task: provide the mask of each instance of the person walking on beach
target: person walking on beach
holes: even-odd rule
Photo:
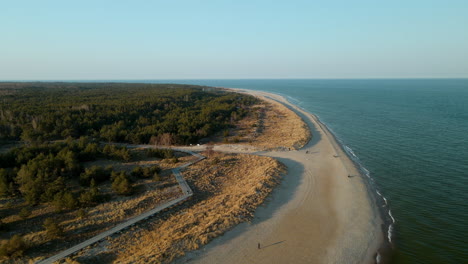
[[[260,247],[260,243],[258,243],[258,249],[262,248]]]

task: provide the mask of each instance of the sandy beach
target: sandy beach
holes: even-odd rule
[[[217,238],[199,250],[190,252],[175,263],[375,263],[377,251],[383,239],[382,222],[373,198],[368,192],[365,181],[356,168],[354,164],[342,150],[328,130],[311,114],[286,101],[283,97],[269,93],[244,90],[234,90],[254,95],[263,99],[280,102],[298,114],[310,128],[312,135],[312,140],[300,150],[261,152],[257,154],[276,158],[289,168],[282,182],[272,194],[266,203],[258,208],[252,221],[237,226],[222,236]]]

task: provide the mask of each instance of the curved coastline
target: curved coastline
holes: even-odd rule
[[[382,232],[384,233],[384,237],[381,241],[375,257],[376,263],[384,264],[385,263],[390,262],[394,247],[393,236],[394,228],[396,221],[392,214],[390,207],[386,198],[379,190],[374,180],[370,175],[370,172],[364,166],[352,149],[336,136],[335,132],[331,129],[322,121],[318,115],[309,112],[291,100],[295,100],[299,103],[300,101],[292,97],[281,94],[277,94],[282,97],[296,108],[311,115],[322,129],[326,131],[329,136],[331,141],[335,143],[353,164],[358,171],[361,177],[366,176],[363,181],[366,187],[369,199],[375,207],[374,210],[376,210],[380,213],[380,217],[382,222]]]
[[[322,122],[318,116],[306,110],[290,100],[288,99],[295,99],[286,95],[270,93],[262,90],[262,94],[280,96],[279,100],[272,98],[274,100],[283,104],[300,116],[304,120],[306,114],[313,118],[315,122],[326,135],[336,151],[345,154],[345,155],[339,159],[347,166],[348,166],[347,170],[350,171],[356,170],[358,174],[362,179],[373,213],[376,223],[380,222],[382,233],[386,235],[387,240],[383,234],[378,241],[375,241],[374,250],[369,249],[368,255],[372,254],[375,261],[375,263],[386,263],[389,258],[392,245],[391,235],[395,221],[391,213],[390,209],[386,210],[383,208],[388,206],[387,200],[376,188],[375,184],[368,171],[360,162],[358,157],[354,154],[353,150],[344,144],[327,125]],[[302,112],[302,116],[298,111]],[[348,167],[353,167],[352,170]],[[244,90],[248,92],[251,90]]]
[[[189,253],[184,257],[176,261],[176,263],[236,263],[244,261],[262,263],[374,263],[379,261],[378,253],[384,242],[383,221],[375,197],[371,194],[369,186],[358,165],[349,157],[347,152],[335,137],[317,117],[292,103],[282,96],[266,92],[241,89],[231,89],[236,92],[247,93],[268,100],[273,100],[284,105],[299,115],[308,126],[312,134],[312,140],[298,151],[270,152],[261,152],[256,154],[274,157],[288,165],[288,172],[283,181],[266,204],[258,209],[251,223],[242,224],[211,242],[201,250]],[[261,250],[257,249],[257,242],[265,246]]]
[[[390,261],[393,247],[393,243],[392,238],[395,221],[388,204],[387,200],[377,188],[375,181],[370,175],[370,173],[364,166],[351,148],[343,143],[328,126],[324,123],[321,120],[317,115],[310,113],[311,115],[315,117],[318,124],[321,125],[323,129],[327,130],[340,149],[347,155],[348,159],[352,162],[359,172],[361,177],[366,176],[363,181],[366,187],[367,193],[370,201],[375,206],[374,210],[376,210],[380,213],[380,217],[382,222],[382,231],[385,237],[381,240],[380,245],[375,255],[375,262],[382,264]]]

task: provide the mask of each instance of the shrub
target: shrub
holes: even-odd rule
[[[82,185],[89,186],[92,180],[94,179],[96,183],[102,182],[108,180],[110,177],[110,170],[108,169],[104,169],[100,167],[96,166],[92,166],[94,167],[87,168],[80,176],[80,182]]]
[[[214,159],[213,157],[212,164],[214,164],[215,165],[219,163],[220,162],[220,158],[219,157],[215,157]]]
[[[43,226],[44,227],[48,238],[53,239],[51,238],[55,238],[63,236],[64,232],[62,227],[53,219],[52,218],[48,218],[46,219],[45,220]]]
[[[131,173],[131,176],[139,178],[144,178],[144,172],[142,167],[138,166],[134,168]]]
[[[136,167],[132,170],[131,175],[132,177],[143,178],[152,178],[154,179],[159,177],[158,173],[160,170],[161,169],[157,166],[153,166],[151,167]]]
[[[82,208],[77,211],[77,215],[80,219],[84,219],[88,217],[88,212],[84,209]]]
[[[27,248],[26,244],[23,238],[19,235],[17,234],[0,246],[0,256],[13,257],[18,257],[22,256],[24,252]]]
[[[23,219],[24,219],[28,218],[31,214],[32,213],[30,209],[25,207],[21,209],[19,213],[19,216]]]
[[[100,194],[99,190],[96,185],[94,180],[95,179],[91,180],[90,188],[86,191],[80,194],[79,201],[82,206],[92,206],[98,203],[100,198]]]
[[[164,159],[173,158],[174,156],[174,151],[171,149],[147,149],[146,152],[147,156],[152,157],[154,157]]]
[[[154,173],[153,176],[153,180],[156,181],[160,181],[160,177],[158,173]]]
[[[126,147],[120,147],[113,145],[106,145],[103,149],[103,153],[109,158],[124,161],[130,161],[131,159],[131,155],[129,151]]]

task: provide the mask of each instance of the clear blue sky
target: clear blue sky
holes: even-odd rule
[[[262,78],[357,78],[468,77],[468,0],[446,0],[338,1],[254,1],[195,1],[166,0],[162,1],[111,1],[101,0],[59,1],[35,0],[31,1],[13,0],[0,3],[0,80],[91,79],[125,79]]]

